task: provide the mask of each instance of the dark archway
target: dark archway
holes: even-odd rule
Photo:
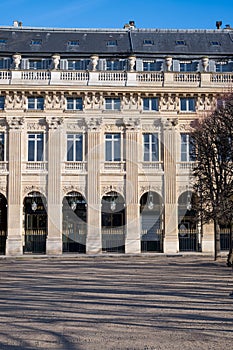
[[[125,201],[123,197],[118,193],[114,191],[111,191],[104,195],[102,199],[102,252],[110,252],[125,253]]]
[[[46,254],[47,225],[47,213],[46,209],[47,205],[45,197],[39,192],[35,191],[30,193],[25,197],[24,202],[24,222],[25,234],[24,245],[23,249],[24,253],[35,253]]]
[[[162,198],[155,192],[150,191],[143,194],[140,200],[140,206],[141,228],[141,252],[162,252],[163,250],[163,205]]]
[[[7,231],[7,201],[4,195],[0,194],[0,254],[5,254],[6,243]]]
[[[178,220],[179,242],[179,251],[201,251],[201,238],[198,232],[198,217],[197,213],[195,209],[195,202],[197,199],[195,195],[191,191],[187,191],[180,195],[178,202]]]
[[[63,245],[63,253],[86,253],[86,244],[87,222],[87,204],[85,198],[78,192],[74,191],[69,193],[64,197],[63,202],[63,233],[62,237]]]

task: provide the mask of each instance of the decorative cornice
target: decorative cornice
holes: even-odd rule
[[[8,117],[10,116],[6,117],[6,121],[8,125],[9,128],[13,130],[18,130],[23,128],[24,124],[24,117]]]

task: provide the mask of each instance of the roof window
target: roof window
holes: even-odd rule
[[[42,40],[38,39],[35,39],[31,40],[31,45],[34,46],[40,46],[42,44]]]
[[[150,39],[144,39],[143,44],[144,45],[145,45],[149,46],[154,45],[154,41]]]
[[[221,45],[219,41],[211,41],[211,45],[214,46],[220,46]]]
[[[5,45],[7,43],[7,39],[0,38],[0,45]]]
[[[75,40],[72,40],[68,41],[67,45],[68,43],[68,46],[76,47],[79,46],[79,41]]]
[[[186,42],[183,40],[177,40],[176,43],[177,46],[186,46]]]
[[[107,40],[106,46],[111,46],[109,47],[117,46],[117,40],[109,40],[108,42]]]

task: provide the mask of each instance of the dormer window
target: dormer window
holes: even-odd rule
[[[107,40],[106,46],[110,47],[114,47],[117,46],[117,40],[109,40],[108,42]]]
[[[38,39],[33,39],[35,40],[31,40],[31,45],[34,46],[40,46],[42,44],[42,40]]]
[[[7,41],[7,39],[0,38],[0,45],[6,45]]]
[[[74,47],[78,47],[79,45],[79,41],[75,40],[70,40],[69,42],[68,40],[68,44],[67,42],[68,46]]]
[[[154,41],[150,39],[145,39],[144,38],[143,45],[147,46],[151,46],[154,45]]]
[[[221,43],[218,41],[211,41],[211,45],[214,46],[221,46]]]
[[[177,46],[186,46],[186,42],[183,40],[177,40],[176,43]]]

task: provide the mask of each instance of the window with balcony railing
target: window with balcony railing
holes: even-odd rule
[[[105,161],[110,162],[117,162],[121,161],[121,135],[118,133],[114,134],[105,134]]]
[[[67,134],[67,156],[66,160],[69,162],[78,162],[83,161],[83,135],[81,134]]]
[[[186,133],[181,133],[180,138],[181,141],[180,142],[181,147],[180,152],[181,157],[180,158],[181,162],[191,162],[195,161],[194,150],[194,146],[192,142],[190,134]]]
[[[40,162],[44,160],[44,134],[42,133],[29,133],[28,136],[28,161],[31,162]]]
[[[159,145],[158,134],[156,133],[145,133],[147,134],[143,134],[143,140],[144,150],[143,161],[146,162],[158,162],[159,160]]]

